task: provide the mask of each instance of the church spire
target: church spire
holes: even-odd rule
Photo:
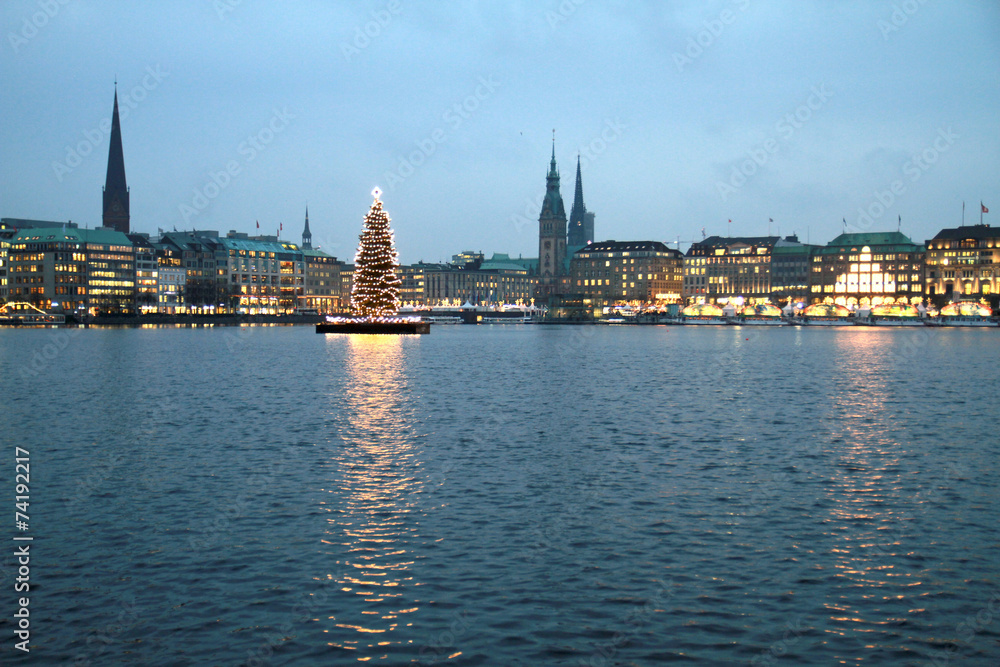
[[[106,178],[106,182],[103,191],[103,226],[112,228],[126,233],[130,232],[130,218],[129,193],[125,173],[120,122],[117,94],[117,87],[115,83],[114,102]]]
[[[550,165],[549,178],[553,177],[558,178],[558,171],[556,166],[555,149],[555,128],[552,131],[552,152]]]
[[[565,221],[565,211],[563,201],[559,190],[560,186],[560,178],[556,163],[555,152],[555,131],[553,128],[553,138],[552,155],[550,165],[550,169],[546,179],[546,193],[543,202],[541,214],[542,217],[554,217],[561,218]]]
[[[568,225],[568,246],[572,247],[579,246],[583,246],[593,240],[587,236],[586,229],[586,218],[587,212],[583,199],[581,166],[579,154],[578,156],[576,175],[575,193]]]
[[[302,236],[302,249],[312,249],[312,237],[309,225],[308,207],[306,205],[305,218],[305,223],[304,230]]]
[[[560,192],[560,179],[555,158],[554,131],[553,129],[553,148],[549,171],[546,180],[546,191],[542,204],[539,219],[539,281],[536,291],[536,299],[543,303],[561,291],[564,277],[568,275],[568,268],[566,260],[566,215]]]
[[[572,209],[573,215],[579,210],[581,214],[586,211],[583,199],[581,166],[580,157],[578,154],[574,200]]]

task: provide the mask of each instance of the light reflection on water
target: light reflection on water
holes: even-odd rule
[[[18,360],[29,358],[48,332],[0,332],[0,402],[10,443],[32,442],[33,527],[39,546],[32,616],[41,651],[54,662],[85,658],[93,664],[338,664],[357,661],[459,665],[700,664],[929,664],[994,664],[1000,637],[1000,561],[996,559],[1000,442],[996,439],[995,368],[1000,339],[995,331],[943,331],[915,340],[913,332],[671,327],[483,327],[441,327],[422,337],[319,336],[304,328],[248,328],[246,332],[184,329],[85,331],[29,385],[18,384]],[[110,637],[98,609],[130,609]],[[149,412],[142,424],[121,406],[134,404]]]
[[[335,557],[337,592],[334,600],[355,596],[343,606],[348,610],[333,613],[330,646],[356,652],[359,660],[386,658],[384,648],[401,641],[394,635],[399,625],[410,626],[409,617],[420,609],[415,597],[419,584],[413,571],[414,559],[410,542],[418,537],[414,508],[422,482],[415,473],[419,465],[415,453],[413,402],[407,391],[406,365],[401,336],[347,336],[345,365],[346,381],[342,397],[334,397],[340,417],[339,448],[332,452],[338,486],[328,491],[336,498],[325,502],[334,508],[323,542],[338,547],[329,552]],[[344,345],[344,338],[328,337],[330,345]]]

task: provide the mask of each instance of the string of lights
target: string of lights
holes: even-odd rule
[[[372,192],[374,201],[365,219],[356,256],[351,302],[352,314],[357,317],[368,318],[382,318],[395,315],[400,305],[401,281],[397,273],[399,263],[388,214],[384,211],[379,197],[382,191],[376,187]]]

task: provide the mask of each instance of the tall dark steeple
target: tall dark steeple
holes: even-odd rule
[[[126,181],[117,95],[117,89],[115,85],[114,105],[109,150],[106,181],[103,191],[103,226],[112,228],[125,233],[130,233],[130,216],[129,193]]]
[[[539,282],[537,296],[542,301],[559,292],[560,278],[568,273],[565,266],[566,252],[566,216],[563,201],[559,192],[560,180],[555,158],[554,129],[553,132],[553,145],[550,167],[546,180],[546,190],[541,209],[539,220]]]
[[[305,216],[305,223],[304,230],[302,236],[302,249],[312,249],[312,237],[309,225],[308,207],[306,207]]]
[[[586,232],[586,209],[583,198],[580,156],[578,155],[575,190],[573,203],[569,220],[567,246],[584,246],[593,241],[593,234],[592,229],[588,236]]]

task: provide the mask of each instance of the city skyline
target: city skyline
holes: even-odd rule
[[[824,243],[848,226],[849,231],[901,230],[919,243],[960,222],[964,200],[967,224],[978,222],[980,200],[990,207],[1000,149],[995,123],[997,65],[1000,60],[1000,9],[967,3],[943,7],[919,2],[850,4],[724,2],[665,10],[655,4],[609,9],[591,2],[534,6],[415,8],[401,2],[373,3],[356,10],[315,4],[277,9],[224,0],[160,8],[118,7],[103,3],[5,3],[0,12],[5,30],[0,81],[13,91],[2,136],[8,149],[0,211],[4,217],[72,221],[96,228],[107,161],[113,81],[117,78],[133,231],[205,229],[275,232],[298,243],[308,205],[314,245],[349,261],[372,186],[382,186],[403,263],[446,260],[452,253],[470,249],[532,256],[537,253],[537,220],[554,127],[563,201],[571,202],[577,153],[581,158],[588,209],[599,211],[595,240],[653,239],[683,246],[706,235],[798,234],[801,240]],[[93,52],[93,41],[115,41],[114,55]]]

